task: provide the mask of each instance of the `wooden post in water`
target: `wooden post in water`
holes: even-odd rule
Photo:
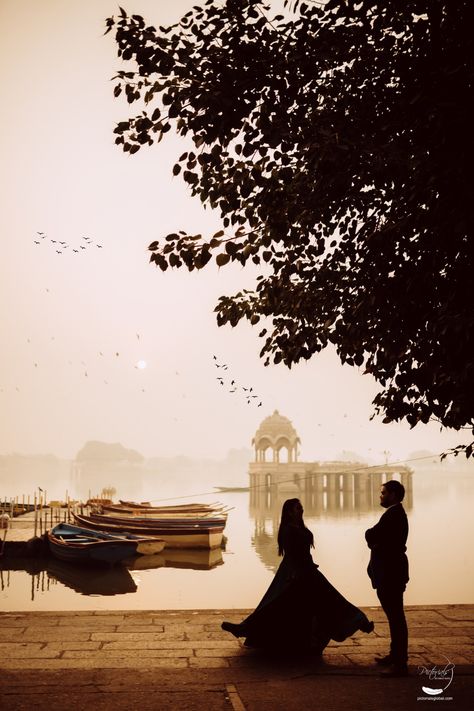
[[[36,493],[35,491],[34,498],[34,537],[38,536],[37,535],[38,514],[37,507]]]
[[[40,536],[43,532],[43,510],[44,502],[43,493],[42,489],[38,487],[40,492],[39,495],[39,526]]]

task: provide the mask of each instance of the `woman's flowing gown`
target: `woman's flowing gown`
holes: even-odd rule
[[[312,537],[308,529],[288,524],[282,531],[283,538],[284,556],[272,582],[256,609],[241,623],[238,636],[245,636],[247,646],[308,650],[312,649],[321,652],[330,640],[342,641],[353,634],[359,629],[369,632],[373,627],[364,613],[345,599],[330,583],[313,562],[310,551]]]

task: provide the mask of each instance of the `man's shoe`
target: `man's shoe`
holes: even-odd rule
[[[385,678],[404,677],[408,676],[409,672],[408,673],[408,668],[406,664],[392,664],[380,672],[380,676]]]
[[[390,654],[389,654],[385,656],[376,656],[375,658],[375,662],[377,665],[384,666],[389,666],[393,664]]]

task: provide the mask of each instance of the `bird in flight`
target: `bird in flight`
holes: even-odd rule
[[[86,245],[76,245],[72,250],[73,252],[78,253],[78,248],[85,249],[89,246],[93,246],[94,243],[90,237],[84,236],[81,238],[86,241]],[[51,244],[59,244],[62,250],[67,249],[74,246],[64,240],[50,239]],[[45,239],[48,236],[43,232],[37,231],[36,233],[41,239]],[[38,245],[41,244],[39,240],[35,239],[34,243]],[[103,248],[103,244],[95,244],[99,248]]]
[[[257,407],[261,407],[263,403],[257,394],[250,394],[254,392],[253,387],[248,387],[240,386],[232,376],[230,372],[229,375],[232,379],[230,380],[228,392],[233,394],[241,390],[245,393],[245,397],[248,405],[252,404],[252,400],[259,400]],[[219,363],[216,355],[213,355],[213,359],[215,367],[219,369],[228,370],[228,365],[224,363]],[[216,379],[222,387],[225,384],[224,377],[219,376]]]

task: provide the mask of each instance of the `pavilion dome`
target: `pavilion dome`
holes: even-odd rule
[[[272,415],[265,418],[260,424],[252,441],[257,447],[262,440],[267,440],[273,445],[279,441],[284,439],[293,445],[300,441],[297,433],[290,420],[275,410]]]

